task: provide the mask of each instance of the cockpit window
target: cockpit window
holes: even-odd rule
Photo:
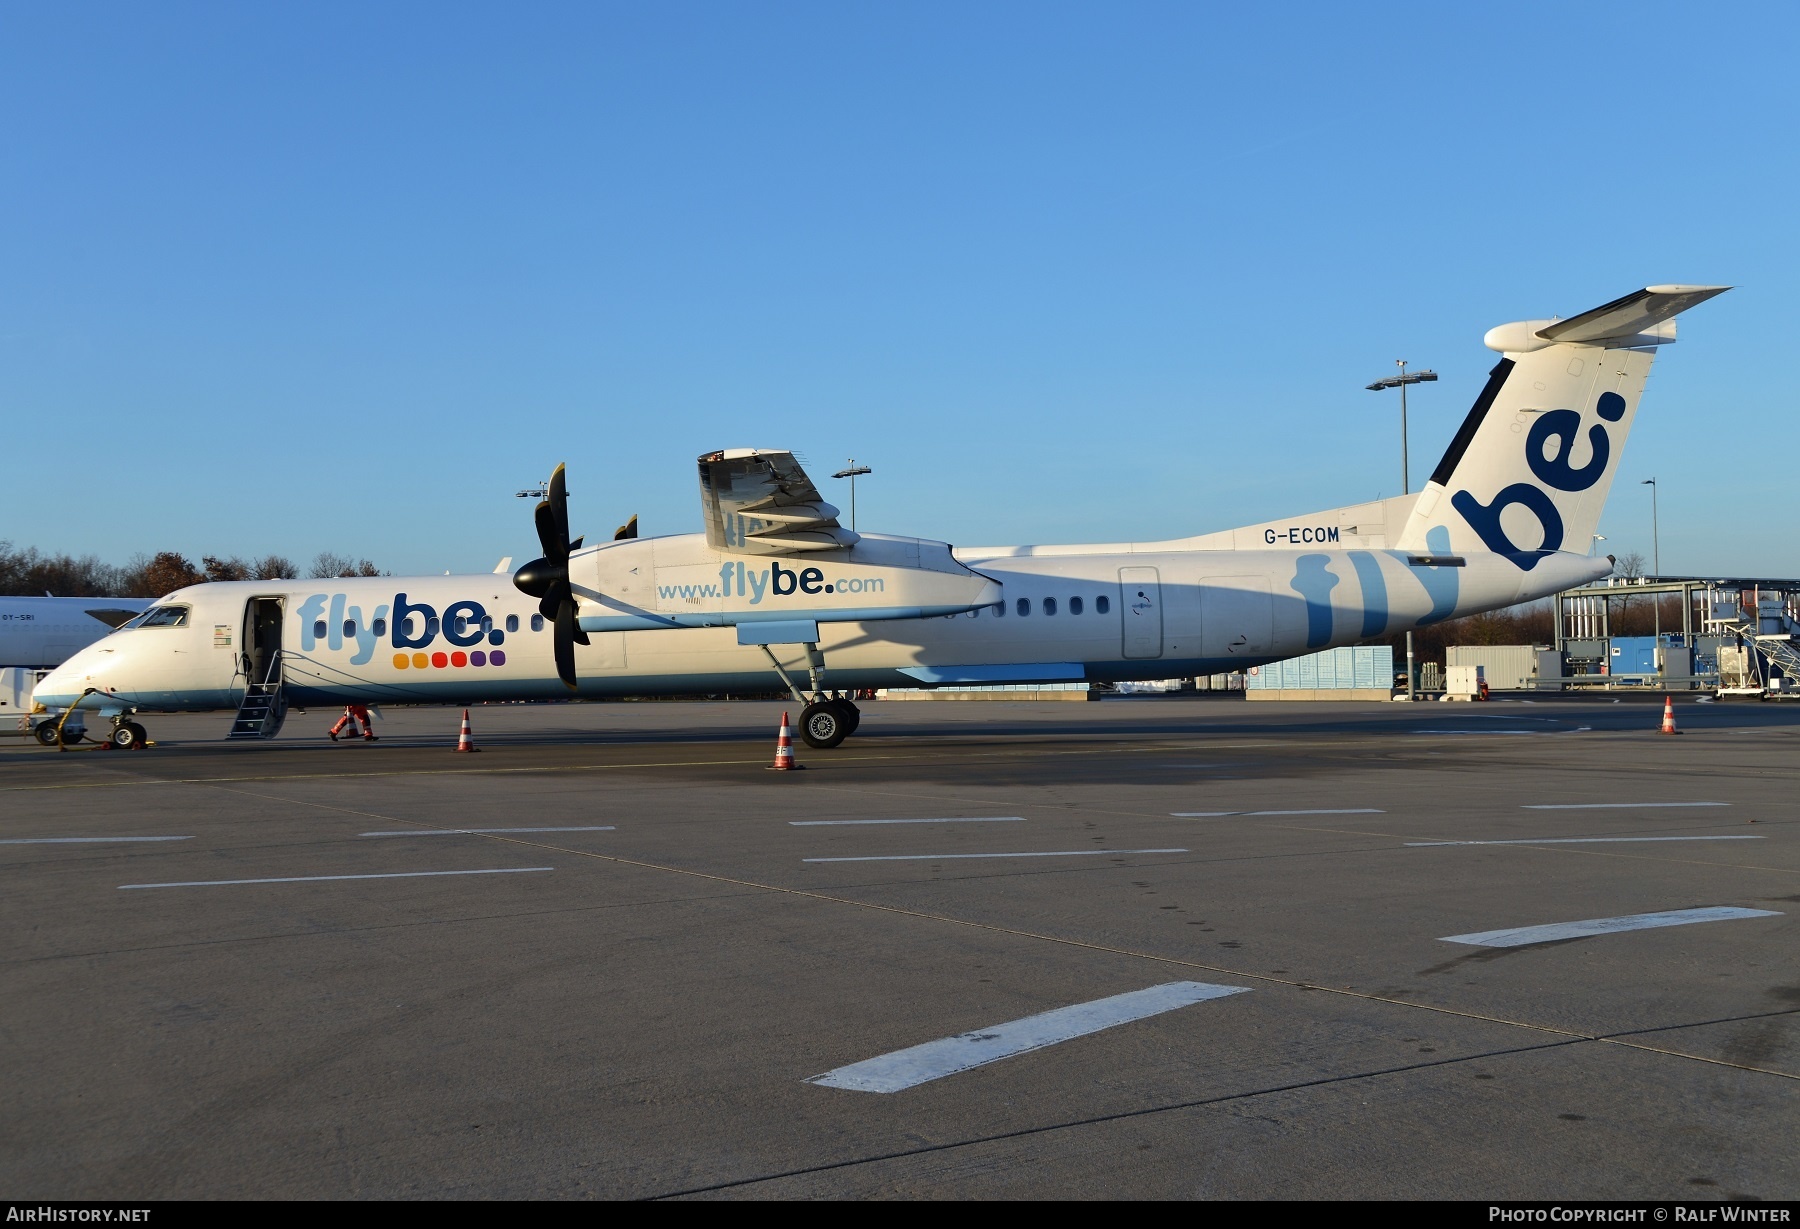
[[[154,606],[128,626],[145,628],[156,627],[180,627],[186,625],[190,609],[185,606]]]

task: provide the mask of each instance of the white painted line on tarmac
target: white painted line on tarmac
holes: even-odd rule
[[[552,871],[552,867],[528,867],[469,870],[316,876],[154,883],[119,885],[119,890],[198,886],[221,886],[268,883],[290,883],[323,881],[389,879],[396,878],[543,872]]]
[[[814,1076],[805,1083],[864,1092],[893,1093],[1003,1059],[1197,1003],[1247,991],[1251,988],[1183,981],[1166,984],[1074,1005],[900,1050]]]
[[[1188,818],[1213,817],[1338,815],[1373,814],[1384,814],[1384,810],[1372,808],[1338,808],[1336,809],[1306,809],[1170,813],[1171,817]]]
[[[1734,907],[1717,906],[1497,930],[1444,937],[1440,941],[1488,947],[1509,947],[1634,930],[1684,925],[1712,921],[1774,916],[1780,916],[1780,912]]]
[[[1571,804],[1526,804],[1519,809],[1548,810],[1627,809],[1650,809],[1728,807],[1731,803],[1712,801],[1695,801],[1691,802],[1622,802]]]
[[[1696,836],[1604,837],[1453,841],[1407,842],[1406,847],[1578,844],[1589,843],[1628,843],[1686,841],[1705,841],[1766,839],[1759,835],[1704,835]]]
[[[366,837],[423,836],[503,833],[538,833],[561,832],[616,831],[614,826],[577,826],[571,827],[466,828],[462,829],[428,830],[421,829],[409,830],[365,832],[358,835]]]
[[[962,817],[956,818],[857,819],[853,820],[803,821],[788,821],[790,826],[841,826],[864,825],[959,823],[978,822],[1026,822],[1023,817]]]
[[[877,856],[821,857],[802,859],[808,863],[866,862],[883,861],[929,861],[973,859],[1022,858],[1148,854],[1177,854],[1191,852],[1184,848],[1159,848],[1155,849],[1108,849],[1069,851],[1050,851]]]
[[[0,844],[106,843],[127,842],[161,842],[194,839],[190,836],[110,836],[104,837],[13,838],[0,840]]]

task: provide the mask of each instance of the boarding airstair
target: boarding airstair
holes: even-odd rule
[[[1800,595],[1760,590],[1741,595],[1733,591],[1706,594],[1704,633],[1736,640],[1736,646],[1721,645],[1720,653],[1721,693],[1800,696]],[[1744,595],[1750,597],[1749,609],[1743,601]]]
[[[274,737],[284,723],[288,705],[283,690],[281,656],[278,652],[271,655],[265,677],[260,681],[247,681],[243,698],[227,739],[266,739]]]

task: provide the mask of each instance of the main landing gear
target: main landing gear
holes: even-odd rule
[[[824,657],[816,643],[806,643],[806,648],[811,699],[796,686],[767,643],[760,646],[796,703],[802,705],[799,723],[800,736],[808,745],[816,749],[831,749],[838,746],[858,728],[861,713],[850,699],[827,692],[823,687],[825,668]]]
[[[832,697],[807,704],[800,716],[800,735],[809,746],[819,749],[834,749],[858,728],[861,713],[850,700],[842,697]]]

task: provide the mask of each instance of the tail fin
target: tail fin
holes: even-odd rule
[[[1546,554],[1560,550],[1585,553],[1597,528],[1656,348],[1675,341],[1675,315],[1730,287],[1661,285],[1647,288],[1567,320],[1518,322],[1491,329],[1483,342],[1503,355],[1419,499],[1395,546],[1401,549],[1437,554],[1489,551],[1509,556],[1522,571],[1530,571]]]

